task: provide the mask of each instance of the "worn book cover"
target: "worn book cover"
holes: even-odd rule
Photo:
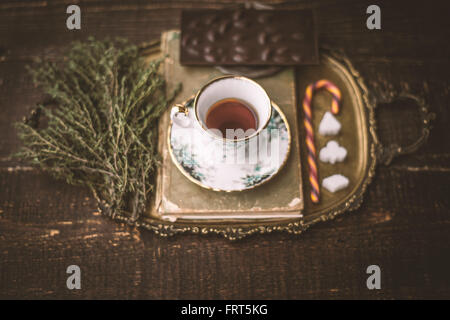
[[[270,97],[280,108],[287,118],[292,133],[290,154],[284,166],[278,174],[266,183],[251,190],[227,193],[204,189],[188,180],[172,162],[168,148],[167,134],[170,121],[169,117],[170,109],[162,116],[159,126],[159,151],[161,155],[161,165],[158,172],[154,202],[150,214],[166,220],[173,221],[178,219],[199,220],[205,219],[214,220],[243,220],[266,219],[289,217],[301,217],[304,201],[302,190],[302,185],[300,161],[294,72],[293,68],[287,68],[273,76],[256,80],[266,89]],[[176,103],[180,103],[191,97],[208,81],[224,74],[212,67],[193,67],[181,66],[179,62],[179,47],[180,35],[179,31],[169,31],[162,34],[161,50],[163,55],[167,55],[163,68],[169,91],[173,90],[178,83],[182,83],[182,90],[176,99]]]

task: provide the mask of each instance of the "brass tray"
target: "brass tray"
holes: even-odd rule
[[[348,156],[344,162],[333,165],[318,162],[319,180],[334,173],[341,173],[348,177],[350,181],[349,187],[333,194],[321,187],[321,200],[319,204],[313,204],[309,199],[308,168],[302,165],[305,203],[304,202],[303,218],[287,218],[260,220],[250,222],[207,220],[198,220],[169,222],[153,217],[145,217],[134,223],[137,225],[153,231],[162,236],[167,236],[188,232],[198,234],[206,234],[213,233],[221,235],[230,240],[240,239],[255,233],[270,233],[276,231],[284,231],[295,234],[299,234],[317,222],[329,220],[340,214],[357,209],[362,203],[364,193],[375,175],[375,168],[378,161],[388,164],[394,156],[412,152],[425,142],[429,134],[430,128],[430,121],[434,115],[429,113],[425,102],[418,97],[405,93],[399,98],[413,99],[420,108],[423,128],[421,137],[412,145],[405,147],[393,145],[385,149],[378,139],[376,132],[375,111],[376,101],[370,95],[361,77],[344,54],[321,48],[321,64],[317,66],[306,66],[297,68],[297,83],[300,94],[298,101],[302,101],[305,88],[309,84],[317,80],[324,78],[331,80],[342,90],[342,108],[338,118],[343,126],[340,134],[333,138],[348,150]],[[314,128],[317,128],[324,112],[329,110],[331,98],[328,94],[318,92],[313,99],[313,116]],[[330,139],[316,134],[316,147],[318,151]],[[301,152],[302,162],[306,163],[306,151],[304,141],[301,137]],[[300,135],[304,133],[301,120],[304,115],[299,111]],[[129,220],[125,217],[119,217],[120,220]]]

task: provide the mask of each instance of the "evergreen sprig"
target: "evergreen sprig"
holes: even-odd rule
[[[52,107],[41,105],[37,106],[49,122],[42,130],[35,127],[29,122],[17,123],[17,129],[23,145],[17,156],[39,165],[57,177],[65,179],[69,184],[79,184],[89,187],[97,200],[102,212],[112,217],[125,214],[134,222],[144,212],[149,196],[153,189],[152,178],[158,161],[156,148],[157,130],[157,120],[176,93],[166,98],[164,78],[158,73],[161,60],[145,64],[139,53],[138,47],[120,39],[100,41],[91,38],[85,42],[75,42],[68,51],[63,61],[53,62],[46,60],[38,60],[29,70],[36,85],[42,88],[54,103]]]

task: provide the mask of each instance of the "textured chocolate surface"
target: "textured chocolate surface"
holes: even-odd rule
[[[318,64],[317,39],[313,10],[252,10],[240,9],[238,10],[188,10],[182,11],[181,25],[182,31],[181,35],[180,62],[185,65],[285,65]]]

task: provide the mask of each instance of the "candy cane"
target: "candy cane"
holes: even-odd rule
[[[337,114],[339,111],[339,102],[341,98],[340,90],[331,82],[327,80],[320,80],[312,84],[308,85],[303,102],[304,118],[304,124],[306,132],[306,143],[308,151],[309,177],[311,188],[311,199],[313,203],[318,203],[320,198],[320,192],[318,180],[316,152],[314,141],[314,133],[312,125],[312,117],[311,104],[313,93],[318,90],[324,88],[332,94],[332,101],[331,110],[333,114]]]

